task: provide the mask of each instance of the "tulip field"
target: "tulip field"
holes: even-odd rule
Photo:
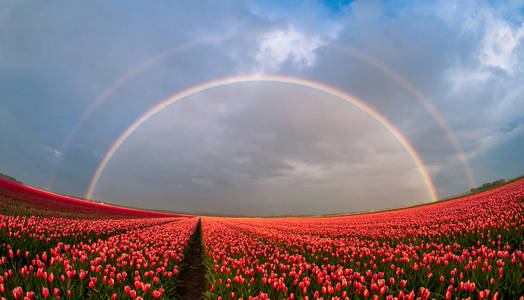
[[[82,201],[0,181],[0,299],[171,299],[179,297],[176,291],[184,280],[183,273],[193,267],[184,260],[193,247],[201,247],[206,284],[201,286],[203,297],[211,299],[507,299],[524,299],[524,178],[489,191],[460,198],[417,207],[367,214],[331,217],[285,218],[230,218],[185,216],[128,209]],[[199,236],[203,236],[197,243],[189,242]]]
[[[382,299],[520,299],[524,294],[524,214],[524,179],[502,187],[479,194],[430,205],[388,212],[340,217],[318,218],[246,219],[203,218],[203,242],[208,255],[207,262],[211,287],[206,295],[213,299],[359,299],[363,298]]]
[[[0,205],[3,214],[0,215],[0,297],[15,299],[67,298],[72,299],[166,299],[173,298],[178,279],[179,270],[189,238],[195,230],[198,218],[114,207],[73,199],[36,190],[0,180]]]

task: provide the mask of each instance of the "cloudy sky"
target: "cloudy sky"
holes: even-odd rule
[[[256,75],[278,75],[313,81],[345,92],[374,109],[404,135],[423,161],[440,199],[469,190],[470,185],[524,174],[524,5],[523,1],[488,2],[466,1],[414,2],[398,1],[175,1],[90,1],[79,4],[65,1],[27,1],[9,0],[0,2],[0,171],[33,186],[74,195],[84,196],[95,171],[112,144],[135,120],[173,94],[211,81],[234,76]],[[274,215],[289,214],[320,214],[389,208],[431,201],[427,186],[414,160],[392,133],[364,111],[330,94],[302,86],[273,82],[244,82],[213,88],[187,97],[163,109],[131,134],[108,163],[94,191],[93,198],[117,204],[156,209],[213,214]]]

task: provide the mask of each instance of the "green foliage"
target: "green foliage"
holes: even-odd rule
[[[477,193],[486,190],[502,185],[506,183],[505,179],[499,179],[497,180],[492,182],[488,182],[483,184],[482,185],[475,188],[471,188],[470,191],[472,193]]]

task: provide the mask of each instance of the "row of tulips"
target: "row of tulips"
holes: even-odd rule
[[[53,220],[48,224],[68,224],[70,231],[60,232],[60,225],[41,230],[57,241],[44,252],[31,252],[22,246],[15,250],[9,243],[3,245],[9,254],[0,258],[0,296],[13,299],[58,298],[83,299],[87,298],[106,299],[151,299],[171,297],[177,282],[178,271],[189,236],[193,233],[196,225],[196,218],[173,218],[168,219],[154,218],[150,219],[86,220]],[[26,231],[25,235],[13,235],[6,237],[12,242],[20,237],[22,241],[39,240],[38,233],[35,237]],[[90,234],[76,234],[85,225],[84,229],[98,235],[98,238],[86,239]],[[71,237],[67,243],[65,237]],[[39,224],[38,228],[45,225]]]
[[[203,218],[203,236],[207,259],[211,289],[207,294],[211,299],[319,299],[377,298],[394,299],[459,299],[463,298],[482,299],[517,299],[524,295],[524,216],[524,179],[497,189],[480,194],[426,206],[374,214],[328,218],[246,219]]]
[[[97,220],[87,219],[75,219],[55,218],[8,216],[0,215],[0,257],[5,256],[11,256],[15,253],[20,253],[23,249],[24,257],[33,254],[45,251],[55,246],[58,242],[69,244],[76,243],[80,241],[84,241],[88,242],[106,238],[113,235],[131,230],[171,222],[177,218],[150,218],[128,219],[101,219]],[[29,259],[21,257],[21,260]]]

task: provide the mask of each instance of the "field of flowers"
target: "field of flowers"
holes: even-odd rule
[[[0,184],[0,206],[3,210],[0,216],[0,298],[23,299],[65,298],[74,299],[166,299],[173,298],[175,288],[178,282],[178,273],[189,238],[195,230],[198,218],[135,210],[98,204],[65,197],[3,181]]]
[[[498,188],[478,194],[429,205],[378,213],[335,217],[287,218],[234,218],[202,217],[199,227],[199,218],[150,212],[107,206],[64,197],[0,181],[0,287],[0,298],[13,299],[172,299],[178,296],[176,289],[183,279],[184,270],[198,269],[183,259],[197,247],[203,247],[202,274],[209,282],[209,289],[200,287],[208,299],[468,299],[524,299],[524,178]]]
[[[0,178],[0,214],[35,216],[33,215],[45,216],[75,218],[81,217],[88,218],[105,218],[109,217],[113,218],[154,217],[173,217],[173,214],[162,213],[131,209],[95,203],[51,193],[15,183]]]
[[[524,179],[487,192],[431,205],[380,213],[326,218],[288,218],[280,219],[202,218],[203,240],[208,257],[206,261],[211,288],[206,294],[213,299],[356,299],[360,298],[387,299],[463,299],[520,299],[524,294],[524,216]]]
[[[37,243],[40,249],[35,251],[35,247],[25,247],[23,243],[12,242],[17,239],[31,244],[33,239],[40,240],[43,235],[19,235],[18,232],[27,231],[28,226],[19,226],[17,231],[4,237],[0,267],[0,293],[19,299],[25,297],[68,296],[73,299],[98,298],[102,299],[117,298],[168,298],[174,291],[179,265],[183,259],[183,252],[189,238],[195,228],[197,220],[193,218],[168,219],[153,220],[149,219],[92,221],[85,229],[78,227],[79,231],[75,231],[72,225],[65,242],[51,227],[43,231],[51,232],[47,247]],[[29,225],[27,221],[21,224]],[[41,250],[48,247],[47,251]]]

